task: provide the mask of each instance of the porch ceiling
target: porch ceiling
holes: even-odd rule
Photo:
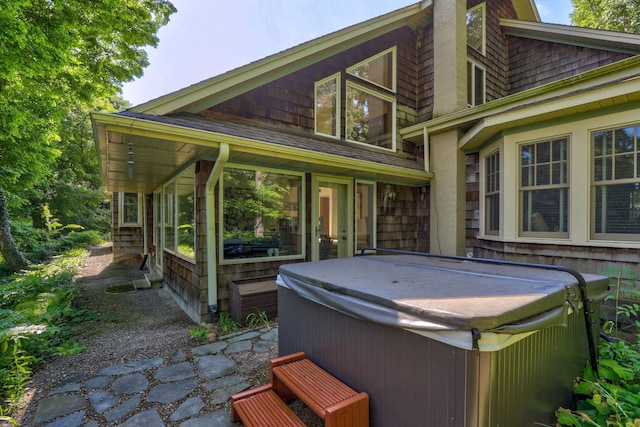
[[[249,126],[204,120],[198,125],[192,119],[151,116],[141,119],[138,115],[93,113],[92,117],[100,162],[102,182],[106,191],[115,192],[119,191],[149,193],[153,191],[182,169],[198,159],[216,160],[221,142],[230,145],[229,163],[239,163],[317,173],[347,176],[363,179],[417,186],[426,185],[432,176],[417,161],[375,150],[366,152],[335,142],[318,141],[306,135],[285,134],[274,130],[265,130]]]

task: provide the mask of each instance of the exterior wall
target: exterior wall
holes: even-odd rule
[[[210,161],[199,161],[196,165],[196,206],[195,210],[196,220],[196,260],[191,260],[169,251],[165,251],[161,248],[156,248],[163,251],[163,282],[180,307],[197,323],[210,320],[208,302],[207,246],[206,211],[206,184],[214,163]]]
[[[119,193],[113,193],[112,198],[112,224],[111,237],[113,244],[113,255],[115,263],[126,259],[138,261],[141,254],[145,252],[144,247],[144,228],[141,226],[119,226]]]
[[[507,18],[512,19],[517,17],[511,1],[497,0],[489,0],[485,2],[486,4],[486,56],[467,46],[467,52],[469,57],[486,68],[486,101],[488,102],[508,95],[509,85],[508,77],[506,71],[507,67],[505,63],[506,40],[499,23],[500,18]],[[466,4],[471,8],[483,2],[483,0],[471,0]]]
[[[592,247],[548,244],[540,245],[528,243],[500,242],[484,240],[478,240],[474,252],[474,256],[494,259],[552,265],[560,265],[573,268],[582,273],[589,274],[601,274],[608,268],[627,268],[637,271],[640,267],[640,254],[637,249]]]
[[[344,72],[346,68],[393,46],[397,46],[397,77],[396,106],[398,127],[416,123],[418,119],[416,94],[418,82],[418,70],[416,56],[416,46],[420,43],[429,44],[418,40],[416,32],[406,26],[317,63],[211,108],[201,114],[205,116],[213,116],[233,120],[244,119],[256,124],[260,123],[283,128],[290,128],[310,134],[314,133],[314,83],[341,71],[342,100],[346,92],[346,80],[351,78]],[[398,151],[414,155],[417,149],[410,143],[398,143]],[[341,135],[344,140],[345,126],[344,108],[341,108]]]
[[[418,67],[417,74],[418,83],[417,90],[417,111],[419,121],[426,121],[431,119],[433,115],[434,91],[434,64],[433,51],[434,47],[433,40],[433,25],[429,25],[425,27],[417,30],[417,43],[416,50]]]
[[[579,73],[602,66],[630,57],[629,54],[611,52],[575,46],[563,45],[551,42],[531,40],[508,36],[506,53],[509,66],[509,85],[511,94],[552,82],[567,78]]]
[[[393,186],[396,197],[387,209],[379,201],[377,209],[377,248],[396,249],[423,252],[429,252],[429,190],[427,186],[424,191],[420,188],[416,188],[400,186]],[[384,183],[378,183],[378,200],[382,199],[381,193]]]
[[[196,265],[193,261],[168,251],[164,251],[163,260],[163,281],[178,304],[192,319],[198,323],[206,319],[206,314],[208,313],[206,287],[202,288],[200,278],[196,273]]]
[[[466,214],[466,253],[473,253],[477,243],[480,226],[480,203],[479,198],[480,194],[479,157],[479,153],[466,154],[466,204],[465,208]]]
[[[582,273],[589,274],[601,274],[609,267],[628,268],[637,272],[640,268],[640,253],[637,249],[551,244],[538,244],[526,242],[502,242],[494,240],[486,240],[478,237],[480,228],[479,219],[481,215],[479,203],[480,194],[479,159],[479,153],[467,154],[467,223],[466,227],[467,241],[467,250],[473,253],[473,257],[552,265],[560,265],[573,268]]]

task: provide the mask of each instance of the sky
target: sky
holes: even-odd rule
[[[123,97],[134,106],[170,93],[310,40],[415,3],[419,0],[326,0],[322,1],[296,0],[172,0],[177,12],[172,15],[169,24],[159,30],[159,47],[147,49],[150,64],[145,70],[143,76],[123,85]],[[572,7],[571,0],[535,0],[542,22],[569,24]]]

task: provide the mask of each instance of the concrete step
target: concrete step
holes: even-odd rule
[[[136,290],[145,289],[150,289],[151,287],[151,283],[145,279],[140,279],[138,280],[133,280],[133,284]]]
[[[145,280],[149,282],[149,286],[153,288],[158,288],[162,287],[162,278],[158,273],[154,272],[144,274]]]

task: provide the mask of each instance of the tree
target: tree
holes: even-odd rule
[[[574,10],[571,16],[573,24],[578,26],[623,32],[634,33],[640,33],[640,0],[572,0]]]
[[[166,23],[175,9],[168,0],[96,0],[89,2],[82,0],[4,0],[0,6],[0,196],[0,218],[0,251],[13,270],[24,268],[24,258],[14,264],[15,245],[7,228],[9,211],[24,207],[28,202],[19,195],[26,189],[31,190],[53,172],[61,152],[61,136],[67,120],[77,111],[89,111],[96,108],[98,100],[114,97],[120,93],[122,83],[141,75],[148,61],[144,47],[158,45],[157,30]]]

